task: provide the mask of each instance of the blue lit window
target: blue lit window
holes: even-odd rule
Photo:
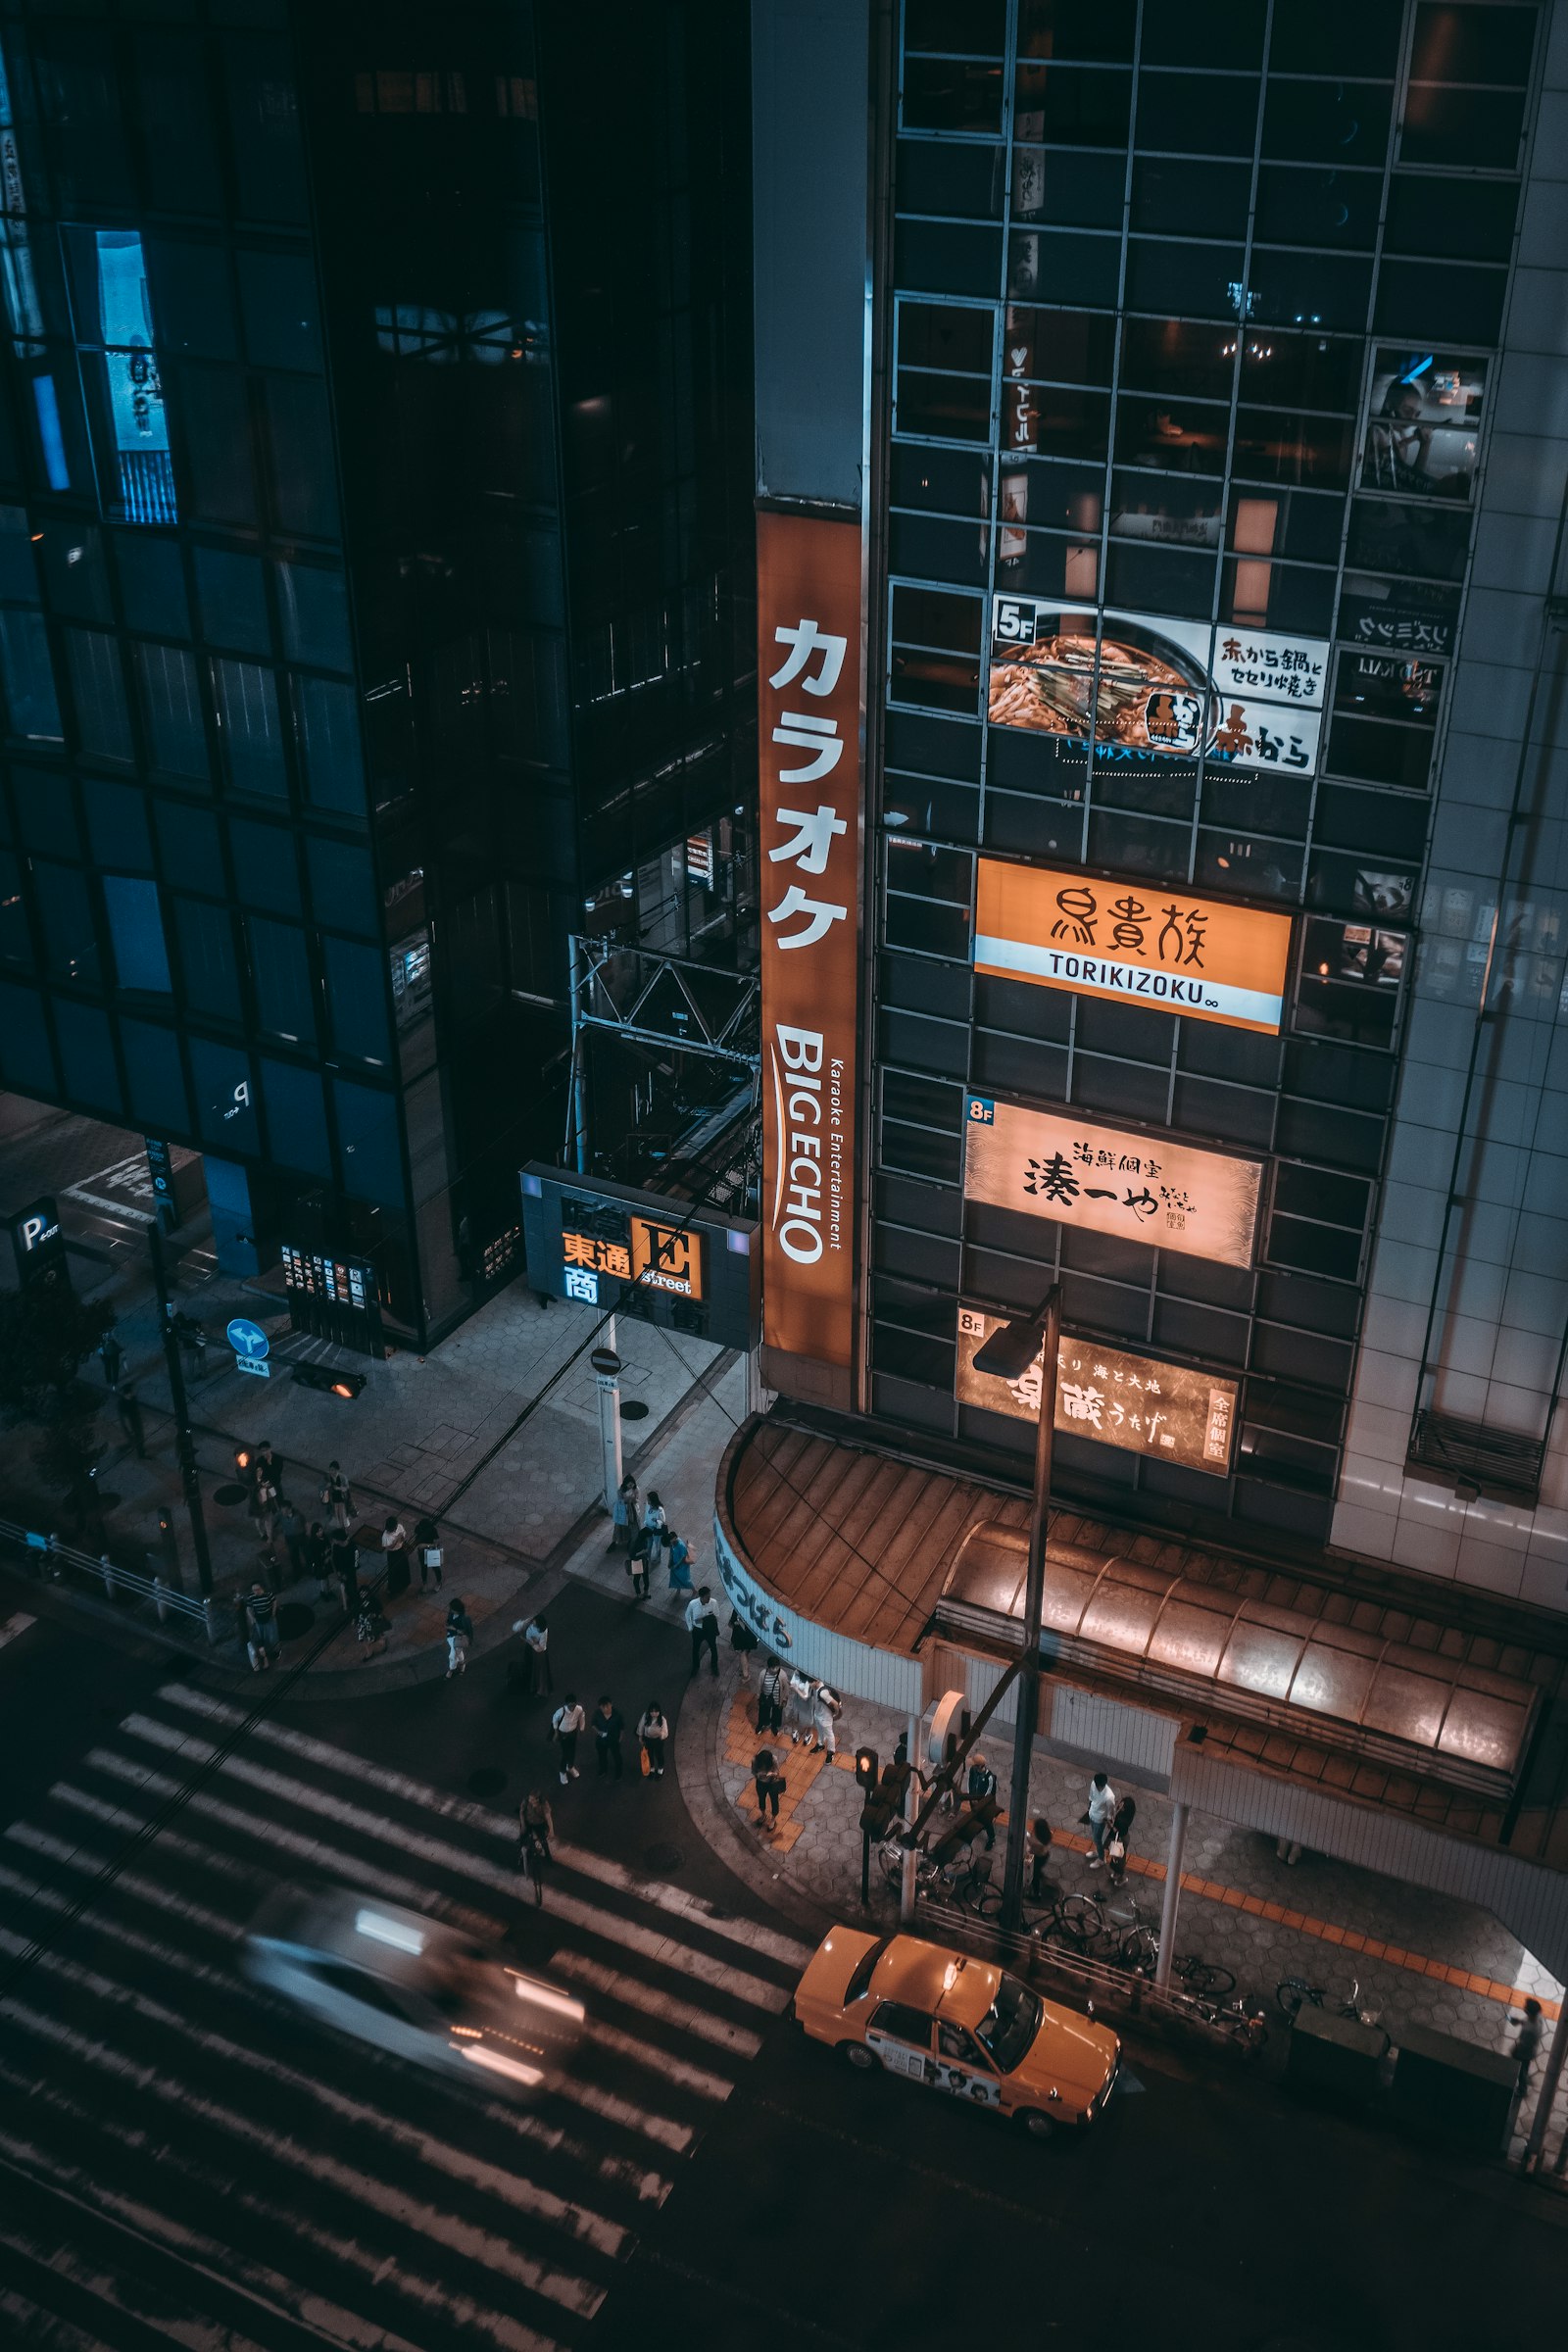
[[[172,989],[164,928],[156,885],[150,880],[106,874],[101,881],[120,989],[168,994]]]
[[[76,338],[91,423],[101,505],[106,515],[136,524],[166,524],[178,519],[162,377],[156,350],[145,256],[141,238],[133,229],[64,229]]]

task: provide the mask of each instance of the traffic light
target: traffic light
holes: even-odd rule
[[[338,1371],[327,1365],[301,1362],[293,1366],[292,1377],[295,1383],[317,1391],[330,1393],[351,1400],[358,1397],[366,1385],[366,1375],[355,1371]]]
[[[855,1763],[855,1772],[858,1785],[868,1797],[877,1787],[879,1760],[876,1750],[868,1745],[859,1747],[856,1752]]]

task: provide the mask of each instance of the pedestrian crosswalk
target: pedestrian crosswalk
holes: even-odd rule
[[[587,1849],[561,1841],[540,1909],[515,1876],[514,1820],[182,1683],[172,1683],[80,1758],[34,1811],[0,1839],[0,2340],[69,2352],[171,2342],[195,2352],[344,2345],[361,2352],[549,2352],[577,2343],[743,2066],[756,2058],[808,1955],[795,1939]],[[277,1880],[329,1880],[433,1915],[575,1993],[589,2012],[585,2038],[569,2076],[535,2106],[491,2101],[362,2044],[316,2032],[236,1968],[245,1922]]]

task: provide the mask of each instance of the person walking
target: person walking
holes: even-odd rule
[[[612,1509],[612,1527],[611,1540],[607,1549],[612,1552],[617,1549],[630,1550],[637,1522],[637,1481],[628,1471],[619,1483]]]
[[[1116,1809],[1104,1849],[1109,1886],[1118,1888],[1125,1884],[1127,1872],[1127,1855],[1131,1830],[1138,1808],[1136,1799],[1128,1796],[1122,1798]]]
[[[812,1692],[812,1731],[807,1742],[808,1753],[815,1745],[831,1761],[836,1755],[836,1722],[842,1711],[842,1699],[825,1682],[817,1682]]]
[[[302,1546],[303,1575],[317,1582],[318,1600],[325,1602],[331,1595],[331,1548],[320,1520],[313,1520],[309,1525]]]
[[[787,1689],[787,1715],[791,1743],[798,1744],[803,1736],[809,1738],[814,1720],[814,1679],[798,1666],[789,1673]]]
[[[691,1640],[691,1658],[690,1677],[699,1674],[704,1648],[709,1652],[713,1679],[718,1676],[717,1645],[718,1622],[710,1588],[704,1585],[687,1606],[683,1620]]]
[[[389,1598],[400,1595],[408,1589],[410,1581],[409,1546],[410,1540],[406,1526],[395,1514],[388,1514],[384,1520],[379,1542],[383,1562],[386,1593]]]
[[[455,1596],[448,1608],[445,1631],[448,1649],[447,1679],[466,1672],[466,1654],[473,1633],[471,1621],[460,1597]]]
[[[267,1585],[259,1579],[254,1582],[245,1603],[245,1615],[247,1623],[246,1646],[252,1672],[270,1669],[278,1650],[279,1641],[274,1599]]]
[[[552,1716],[552,1734],[558,1744],[559,1756],[559,1779],[563,1786],[579,1775],[575,1760],[577,1739],[585,1724],[585,1714],[574,1692],[568,1690]]]
[[[1514,2098],[1516,2106],[1522,2103],[1528,2091],[1531,2074],[1542,2045],[1544,2031],[1543,2007],[1540,2000],[1532,1996],[1525,1999],[1519,2033],[1510,2053],[1516,2063],[1517,2071]]]
[[[139,1459],[145,1458],[145,1434],[142,1410],[137,1395],[134,1381],[127,1377],[118,1385],[115,1392],[117,1412],[124,1436]]]
[[[608,1693],[601,1696],[592,1719],[597,1773],[601,1778],[612,1769],[613,1779],[618,1782],[622,1776],[623,1764],[621,1743],[624,1727],[624,1718]]]
[[[275,1489],[280,1489],[281,1481],[280,1466],[270,1441],[263,1440],[252,1456],[252,1479],[264,1477]]]
[[[432,1580],[438,1593],[443,1588],[443,1552],[436,1521],[425,1515],[416,1522],[414,1539],[418,1560],[421,1592],[425,1591]]]
[[[391,1624],[381,1609],[374,1591],[366,1591],[361,1597],[355,1626],[356,1640],[365,1646],[366,1660],[384,1651]]]
[[[107,1389],[114,1392],[118,1391],[122,1360],[122,1351],[120,1344],[112,1329],[104,1334],[98,1348]]]
[[[782,1734],[784,1708],[788,1697],[789,1677],[788,1672],[776,1655],[769,1652],[760,1680],[756,1728],[759,1734]]]
[[[738,1609],[732,1609],[729,1624],[730,1643],[739,1658],[741,1683],[745,1686],[750,1686],[750,1656],[760,1645],[758,1636]]]
[[[966,1792],[968,1805],[982,1824],[987,1851],[993,1850],[996,1842],[995,1822],[998,1809],[997,1793],[998,1784],[996,1775],[989,1768],[984,1754],[976,1751],[971,1758],[966,1781]]]
[[[303,1581],[306,1571],[304,1551],[305,1534],[303,1523],[295,1506],[286,1498],[280,1498],[276,1526],[289,1565],[289,1580],[291,1584]]]
[[[666,1744],[669,1737],[669,1725],[659,1702],[653,1699],[647,1706],[636,1727],[638,1738],[647,1760],[648,1778],[664,1778]]]
[[[327,1510],[341,1533],[347,1533],[354,1510],[354,1501],[350,1485],[337,1460],[333,1459],[329,1463],[325,1480],[320,1491],[320,1501]]]
[[[536,1905],[542,1903],[544,1881],[552,1859],[552,1845],[555,1833],[553,1815],[548,1801],[539,1791],[529,1791],[519,1804],[517,1867],[532,1886]]]
[[[547,1617],[542,1612],[530,1620],[514,1622],[512,1631],[522,1637],[523,1646],[522,1672],[524,1695],[553,1692],[553,1681],[549,1653],[550,1635]]]
[[[1030,1878],[1029,1892],[1031,1900],[1042,1901],[1048,1884],[1045,1873],[1054,1840],[1051,1825],[1048,1818],[1042,1814],[1033,1818],[1025,1842],[1026,1855],[1030,1863]]]
[[[691,1569],[691,1549],[685,1539],[669,1529],[666,1534],[668,1551],[668,1590],[673,1592],[691,1593],[693,1588]]]
[[[785,1777],[778,1771],[776,1758],[772,1750],[764,1748],[753,1756],[752,1769],[758,1810],[757,1817],[758,1828],[764,1833],[777,1828],[779,1800],[786,1788]]]
[[[277,1562],[274,1542],[276,1529],[278,1497],[276,1487],[265,1471],[259,1471],[253,1488],[250,1510],[259,1540],[262,1559],[266,1568],[269,1583],[275,1591],[278,1585]]]
[[[1102,1866],[1119,1800],[1104,1772],[1101,1770],[1092,1777],[1087,1811],[1082,1818],[1090,1833],[1096,1851],[1087,1866],[1094,1870]]]
[[[653,1559],[657,1552],[658,1540],[653,1531],[645,1526],[635,1531],[627,1557],[626,1569],[630,1581],[634,1600],[643,1600],[648,1596]]]
[[[352,1619],[357,1615],[359,1602],[358,1582],[358,1549],[352,1534],[340,1528],[328,1546],[332,1574],[337,1583],[345,1616]]]
[[[658,1568],[661,1562],[667,1530],[667,1515],[657,1491],[650,1490],[643,1513],[643,1533],[647,1539],[646,1555],[650,1574]]]

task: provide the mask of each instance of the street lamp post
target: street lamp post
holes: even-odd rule
[[[1040,1651],[1060,1335],[1060,1285],[1054,1283],[1032,1316],[1012,1320],[991,1335],[976,1352],[973,1367],[981,1373],[1014,1381],[1023,1376],[1040,1352],[1041,1377],[1020,1671],[1016,1688],[1015,1733],[1001,1921],[1005,1930],[1017,1931],[1021,1924],[1023,1870],[1033,1745],[1038,1722]]]
[[[612,1515],[622,1476],[622,1461],[618,1379],[622,1361],[615,1350],[615,1324],[612,1315],[606,1320],[607,1343],[593,1349],[590,1358],[598,1396],[601,1447],[602,1486],[606,1510]]]

